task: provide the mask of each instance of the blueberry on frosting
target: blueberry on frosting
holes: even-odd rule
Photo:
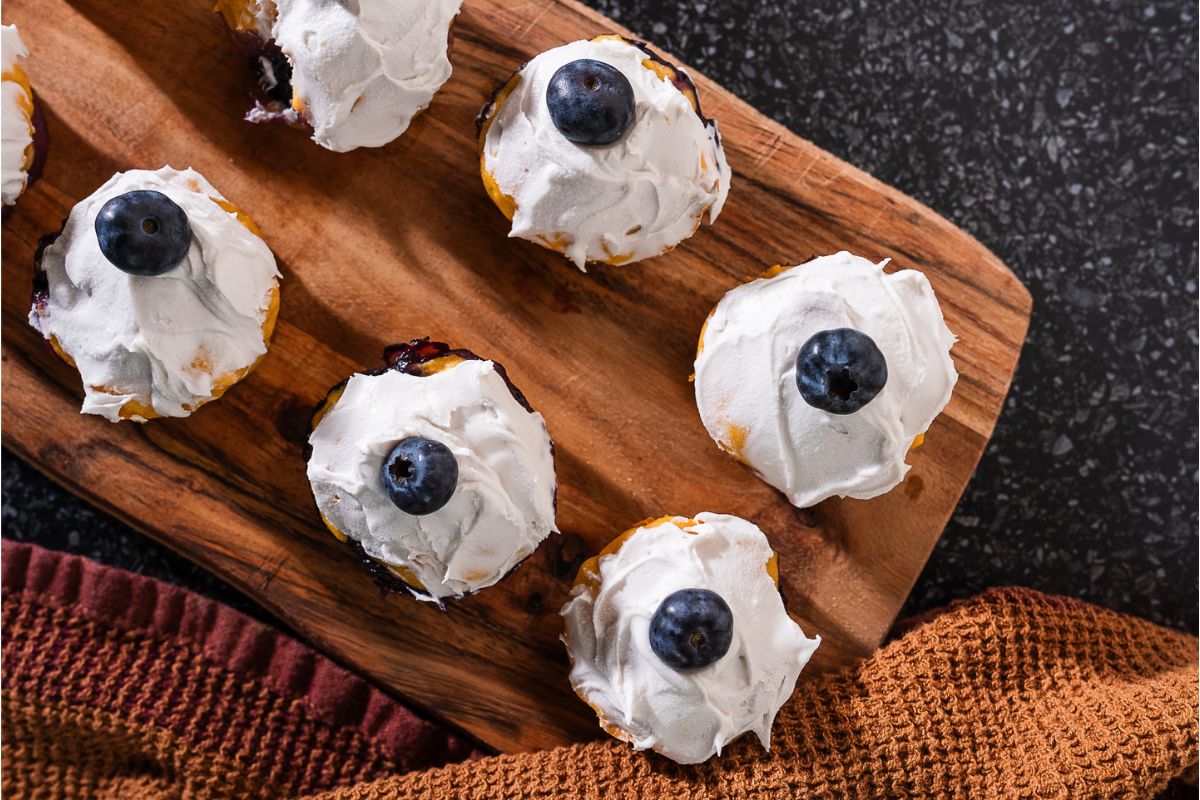
[[[802,345],[796,359],[796,386],[806,402],[816,408],[835,414],[843,415],[855,413],[871,402],[884,387],[887,380],[886,359],[871,337],[853,328],[840,328],[816,332]]]
[[[439,442],[421,437],[410,437],[399,442],[384,461],[381,476],[383,487],[392,503],[402,511],[418,516],[432,513],[445,506],[453,494],[458,482],[458,466],[453,453],[444,445]]]
[[[677,591],[666,597],[656,610],[652,619],[649,632],[651,648],[657,656],[670,666],[680,670],[705,668],[726,655],[732,641],[733,619],[729,606],[720,595],[708,589],[690,588]]]
[[[192,233],[186,214],[181,207],[161,192],[153,190],[134,190],[114,197],[106,202],[101,208],[94,225],[101,252],[117,268],[131,275],[148,276],[161,275],[179,264],[187,254],[192,240]]]
[[[554,125],[569,141],[584,145],[607,145],[618,141],[635,121],[635,99],[633,89],[628,79],[617,69],[596,59],[578,59],[559,68],[550,79],[546,95],[546,102]]]

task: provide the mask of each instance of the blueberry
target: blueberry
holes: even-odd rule
[[[808,404],[829,413],[843,415],[855,413],[867,405],[885,386],[888,376],[886,360],[872,338],[856,329],[839,328],[817,332],[803,344],[796,359],[796,382],[801,395]]]
[[[286,105],[291,103],[293,94],[292,79],[292,66],[285,54],[273,43],[264,49],[263,53],[258,57],[255,67],[260,87],[268,98],[279,103]]]
[[[151,190],[137,190],[118,195],[105,203],[96,219],[95,229],[103,255],[117,268],[131,275],[146,276],[162,275],[180,263],[188,253],[192,237],[190,225],[183,209],[164,194]]]
[[[380,476],[383,487],[392,503],[404,512],[414,515],[427,515],[445,506],[455,492],[459,474],[457,462],[452,452],[439,442],[419,437],[410,437],[399,442],[384,461]]]
[[[606,63],[590,59],[580,59],[560,67],[551,78],[547,89],[546,100],[551,118],[558,130],[571,142],[583,145],[608,145],[620,140],[635,120],[635,101],[633,89],[628,79],[617,69]]]
[[[694,588],[676,591],[663,600],[652,618],[649,635],[652,651],[669,666],[678,670],[700,669],[714,663],[725,655],[732,641],[733,617],[730,608],[721,596],[709,590]]]

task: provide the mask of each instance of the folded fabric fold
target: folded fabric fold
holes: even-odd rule
[[[1085,603],[1020,589],[995,589],[919,619],[868,661],[840,673],[803,679],[775,725],[770,753],[744,738],[704,765],[684,767],[607,739],[536,753],[481,758],[470,742],[430,723],[310,649],[225,607],[174,587],[70,556],[5,541],[3,547],[3,770],[0,781],[5,797],[195,798],[306,797],[334,800],[413,798],[820,797],[1152,797],[1176,777],[1195,782],[1197,759],[1197,639]]]
[[[303,644],[218,603],[182,589],[78,557],[4,540],[0,563],[2,596],[3,758],[0,787],[4,797],[61,797],[144,798],[181,795],[205,798],[292,797],[479,755],[476,744],[417,714]]]

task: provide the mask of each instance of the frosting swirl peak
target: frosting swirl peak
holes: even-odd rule
[[[730,176],[715,124],[700,117],[687,77],[665,64],[642,48],[615,35],[588,41],[578,41],[541,53],[519,71],[483,117],[481,170],[490,194],[512,221],[511,236],[532,240],[563,253],[582,270],[588,261],[618,265],[666,253],[693,233],[705,215],[715,222],[729,190]],[[560,67],[580,59],[595,59],[619,70],[630,81],[635,97],[635,121],[620,140],[610,145],[576,145],[556,129],[546,102],[547,84]],[[690,87],[687,95],[675,83]]]
[[[790,696],[799,675],[821,640],[807,637],[786,612],[773,575],[775,557],[762,530],[742,518],[705,512],[692,519],[677,517],[645,522],[613,543],[604,555],[582,567],[570,600],[561,611],[566,625],[565,642],[572,661],[570,680],[575,692],[597,711],[604,729],[638,749],[652,749],[682,764],[699,763],[720,752],[728,742],[750,730],[769,748],[771,726],[778,710]],[[649,631],[654,614],[664,599],[681,589],[709,589],[722,597],[732,611],[733,627],[730,649],[714,663],[696,670],[673,670],[652,649]]]
[[[308,476],[319,511],[336,534],[355,540],[369,557],[394,570],[420,599],[437,601],[459,597],[494,584],[532,552],[556,528],[554,502],[556,483],[551,442],[541,415],[526,409],[516,398],[493,361],[469,359],[423,377],[391,369],[375,374],[353,374],[312,432]],[[458,484],[448,503],[430,514],[415,517],[394,505],[379,481],[382,464],[397,443],[412,436],[426,438],[446,446],[457,460]]]
[[[273,254],[248,221],[198,172],[164,167],[155,171],[135,170],[117,174],[73,208],[60,235],[42,254],[45,292],[37,292],[29,320],[79,371],[86,391],[82,412],[98,414],[114,422],[124,418],[141,421],[154,416],[184,417],[240,379],[265,354],[277,307],[279,274]],[[165,195],[186,213],[193,236],[185,259],[163,275],[148,277],[123,273],[102,254],[95,229],[97,215],[108,200],[134,190],[155,190]]]
[[[2,79],[0,83],[0,120],[2,149],[0,153],[2,172],[2,201],[5,206],[13,205],[26,186],[30,167],[33,161],[33,93],[20,62],[29,55],[15,25],[0,26],[0,52]]]
[[[705,324],[695,365],[695,393],[700,416],[712,439],[803,508],[835,495],[866,499],[885,493],[899,483],[907,472],[906,454],[948,402],[958,376],[949,352],[956,339],[947,327],[927,277],[912,269],[885,274],[883,266],[842,251],[736,287],[721,299]],[[870,403],[851,414],[832,414],[807,403],[797,388],[796,361],[799,348],[816,333],[849,327],[870,337],[886,359],[887,382]]]

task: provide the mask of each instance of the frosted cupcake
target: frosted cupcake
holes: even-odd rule
[[[576,693],[595,710],[605,731],[639,749],[652,749],[681,764],[699,763],[719,753],[727,743],[750,730],[769,749],[771,726],[821,639],[808,637],[787,614],[779,592],[777,559],[761,529],[738,517],[705,512],[692,519],[671,516],[646,521],[617,538],[596,557],[582,564],[569,602],[561,610],[566,626],[564,640],[572,665],[569,679]]]
[[[911,269],[885,274],[883,266],[842,251],[793,268],[778,267],[724,295],[702,329],[695,367],[695,395],[702,422],[715,442],[788,497],[797,507],[807,507],[833,496],[868,499],[895,488],[909,470],[905,458],[949,401],[958,376],[949,353],[956,339],[945,324],[939,304],[925,275]]]
[[[33,304],[29,319],[62,359],[79,370],[85,393],[82,411],[114,420],[144,421],[158,417],[186,417],[202,405],[217,398],[249,373],[266,353],[279,308],[279,275],[274,257],[252,220],[229,202],[197,172],[164,167],[154,171],[134,170],[118,174],[73,208],[61,232],[39,248]]]
[[[480,170],[488,195],[512,222],[511,236],[527,239],[563,254],[582,270],[588,261],[616,265],[630,263],[668,252],[692,234],[704,218],[715,222],[729,190],[730,174],[715,123],[702,115],[696,89],[687,75],[641,45],[615,35],[578,41],[542,53],[518,70],[479,116]]]
[[[427,339],[389,347],[383,369],[354,375],[332,389],[314,415],[307,473],[318,509],[327,527],[340,541],[353,543],[367,565],[389,585],[397,581],[416,597],[440,603],[494,585],[537,547],[555,528],[555,481],[552,444],[541,415],[533,411],[499,364]]]
[[[13,205],[26,188],[40,173],[46,150],[45,126],[34,100],[33,90],[22,64],[29,54],[15,25],[0,26],[0,45],[2,104],[0,112],[0,126],[2,130],[0,156],[2,175],[2,201],[5,209]]]
[[[217,7],[258,76],[261,95],[246,118],[253,122],[279,120],[312,129],[312,138],[322,147],[339,152],[385,145],[402,135],[452,73],[448,55],[450,29],[462,0],[362,0],[351,4],[334,0],[218,0]]]

